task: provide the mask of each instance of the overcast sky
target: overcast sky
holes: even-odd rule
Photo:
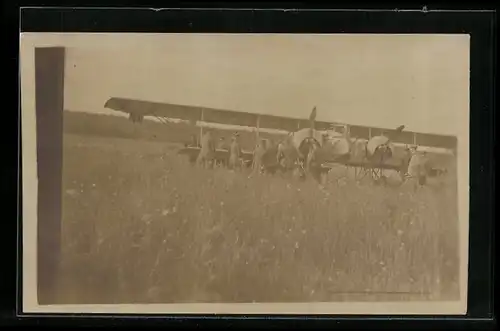
[[[136,35],[77,34],[44,36],[43,43],[67,46],[65,108],[69,110],[106,113],[114,113],[102,107],[109,97],[120,97],[280,115],[307,118],[313,106],[317,106],[319,120],[384,127],[395,127],[404,123],[409,130],[434,133],[457,134],[460,126],[458,120],[468,112],[469,74],[469,36],[433,35],[209,35],[198,34]]]

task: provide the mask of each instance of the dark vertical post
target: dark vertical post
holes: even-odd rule
[[[200,133],[199,142],[201,145],[201,140],[203,136],[203,125],[205,124],[204,121],[204,108],[202,108],[201,110],[201,114],[200,129]]]
[[[39,304],[49,304],[54,301],[56,280],[61,246],[61,201],[62,179],[62,138],[64,86],[65,49],[60,47],[52,47],[48,48],[35,48],[36,115],[37,145],[38,197],[37,262],[38,300]]]

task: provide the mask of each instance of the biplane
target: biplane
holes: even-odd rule
[[[309,170],[316,179],[340,164],[354,171],[354,176],[357,180],[369,175],[375,181],[383,179],[385,170],[392,170],[401,174],[401,178],[405,178],[411,156],[396,156],[394,139],[404,131],[404,125],[392,130],[385,130],[368,137],[358,137],[351,134],[351,125],[340,123],[322,122],[316,120],[316,107],[314,107],[309,117],[304,119],[192,106],[163,103],[112,97],[105,103],[104,107],[129,114],[130,121],[140,124],[146,116],[155,118],[160,122],[165,123],[172,119],[189,123],[200,128],[199,137],[209,128],[219,128],[223,130],[246,131],[254,134],[254,146],[262,139],[260,135],[267,132],[280,137],[273,149],[269,149],[269,153],[277,153],[276,157],[267,157],[277,162],[264,163],[262,168],[288,170],[299,168],[304,174]],[[186,155],[193,163],[200,151],[199,142],[191,141],[177,152],[181,155]],[[291,167],[280,166],[280,154],[292,150],[293,160]],[[220,148],[215,151],[215,159],[222,164],[228,161],[229,149]],[[244,164],[250,166],[253,160],[253,150],[242,150],[241,157]]]

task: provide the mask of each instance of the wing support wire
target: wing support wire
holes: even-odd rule
[[[154,115],[156,119],[157,119],[163,124],[167,124],[168,122],[165,117],[161,117],[161,116]]]

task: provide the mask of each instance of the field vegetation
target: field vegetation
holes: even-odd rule
[[[97,131],[98,126],[79,126],[65,118],[64,151],[62,253],[58,298],[59,303],[161,303],[188,302],[290,302],[358,300],[450,300],[458,298],[458,239],[456,191],[454,173],[449,173],[445,185],[425,187],[415,191],[411,185],[394,188],[373,185],[369,182],[357,182],[348,178],[332,178],[324,188],[311,180],[302,181],[280,176],[259,176],[248,178],[248,173],[230,172],[224,169],[207,170],[193,167],[176,153],[177,145],[168,142],[169,138],[126,137],[128,133],[105,137]]]

